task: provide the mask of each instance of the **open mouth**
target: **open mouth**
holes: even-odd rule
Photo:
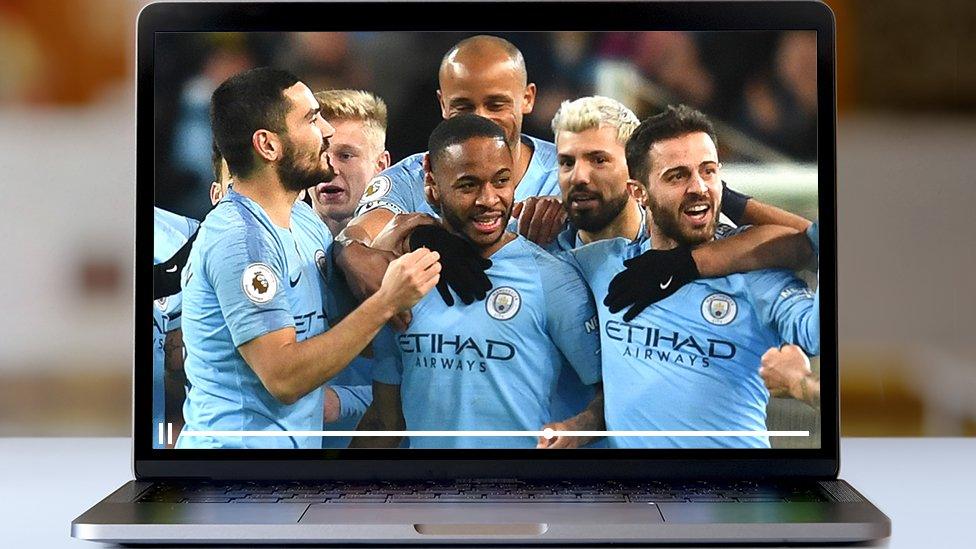
[[[502,214],[499,212],[488,212],[471,218],[473,225],[478,232],[484,234],[493,234],[501,228],[502,222]]]
[[[330,203],[341,202],[346,193],[345,188],[333,182],[326,182],[316,185],[315,190],[320,202],[325,203]]]
[[[574,192],[569,197],[569,206],[573,209],[589,209],[595,207],[598,203],[600,198],[598,194],[587,192]]]
[[[693,225],[700,226],[706,224],[710,216],[711,206],[706,203],[697,203],[687,207],[682,210],[683,214],[690,220]]]

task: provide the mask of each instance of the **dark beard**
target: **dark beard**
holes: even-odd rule
[[[287,190],[297,192],[314,186],[322,182],[328,182],[335,178],[335,173],[330,164],[327,169],[322,168],[319,159],[320,154],[310,159],[315,168],[304,168],[299,161],[297,148],[286,138],[285,143],[284,155],[281,162],[276,165],[276,172],[282,184]]]
[[[647,206],[650,211],[652,218],[651,222],[655,224],[665,236],[675,241],[678,245],[695,246],[714,239],[717,215],[713,214],[710,224],[703,233],[685,234],[677,218],[682,214],[665,209],[658,204],[650,194],[647,199]],[[713,211],[715,206],[713,203]]]
[[[595,209],[588,212],[584,215],[574,214],[570,208],[567,208],[567,212],[574,227],[580,230],[591,232],[597,232],[606,228],[610,223],[614,221],[627,206],[629,202],[629,195],[623,193],[617,196],[612,197],[608,200],[600,200],[600,205]]]

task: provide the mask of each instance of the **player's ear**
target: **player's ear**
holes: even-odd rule
[[[259,129],[252,134],[252,147],[259,156],[267,162],[274,162],[280,159],[283,151],[283,145],[278,135],[275,133],[265,129]]]
[[[391,161],[391,157],[389,151],[384,150],[379,156],[376,163],[377,175],[381,172],[387,169],[390,165]]]
[[[212,205],[216,205],[222,197],[222,191],[219,182],[213,181],[210,188],[210,197]]]
[[[523,102],[521,111],[523,115],[529,114],[533,111],[537,90],[535,83],[528,83],[523,92]]]
[[[633,179],[628,179],[627,184],[628,194],[638,202],[642,206],[646,206],[647,195],[647,191],[644,185]]]
[[[423,159],[424,177],[424,191],[425,199],[435,210],[439,210],[439,205],[440,199],[438,190],[430,168],[430,154],[425,154]]]
[[[448,107],[445,103],[445,101],[441,90],[439,88],[436,92],[437,97],[439,106],[440,106],[442,118],[446,120],[449,116],[449,111]]]

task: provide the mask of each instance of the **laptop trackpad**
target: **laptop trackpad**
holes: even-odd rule
[[[322,524],[358,526],[379,525],[406,525],[420,535],[439,536],[473,535],[492,536],[539,536],[565,525],[582,526],[589,524],[638,524],[663,523],[658,507],[651,504],[624,504],[602,503],[593,504],[505,503],[478,503],[422,504],[404,503],[360,505],[312,504],[299,522],[303,524]]]

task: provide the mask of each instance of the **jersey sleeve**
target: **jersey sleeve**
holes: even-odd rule
[[[164,326],[167,333],[175,330],[181,328],[182,312],[182,293],[180,292],[166,298],[165,305],[161,308],[161,312],[165,321]]]
[[[539,265],[541,273],[545,273],[542,280],[546,302],[546,323],[548,332],[557,347],[577,373],[584,384],[591,385],[601,381],[601,365],[599,331],[587,328],[596,324],[597,311],[592,293],[578,270],[570,263],[564,259],[546,255],[544,263]]]
[[[390,385],[401,385],[403,370],[401,355],[397,346],[395,332],[388,326],[384,326],[373,340],[374,362],[372,373],[373,380]]]
[[[426,204],[423,190],[424,178],[422,163],[422,153],[407,158],[383,171],[369,182],[366,187],[355,212],[357,216],[378,208],[386,209],[395,214],[409,213],[423,211]]]
[[[819,226],[818,222],[813,222],[806,232],[806,233],[815,254],[819,257]]]
[[[353,418],[361,418],[372,401],[372,385],[358,385],[354,386],[342,385],[332,385],[331,388],[336,392],[339,397],[340,407],[340,420],[345,420]]]
[[[798,345],[808,354],[814,356],[820,354],[820,307],[819,290],[815,292],[804,282],[788,271],[775,270],[757,271],[757,277],[749,284],[752,300],[760,322],[774,330],[779,336],[782,342]]]
[[[235,233],[229,231],[207,248],[204,260],[204,271],[213,289],[222,314],[230,332],[234,345],[238,347],[258,337],[283,328],[295,326],[283,280],[284,261],[273,245],[264,238],[246,230]]]

